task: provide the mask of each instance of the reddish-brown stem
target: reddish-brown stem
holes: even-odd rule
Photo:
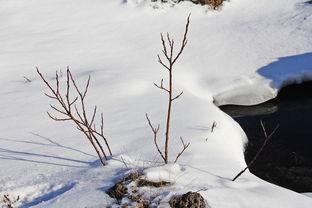
[[[182,137],[180,137],[180,140],[182,144],[183,149],[181,151],[176,157],[175,161],[173,162],[176,163],[177,162],[179,158],[189,146],[191,144],[189,143],[185,144]]]
[[[43,81],[50,90],[53,95],[45,94],[49,98],[57,100],[61,107],[61,108],[56,107],[52,105],[49,106],[56,112],[65,116],[65,118],[61,118],[53,116],[48,112],[48,116],[52,119],[56,121],[65,121],[72,120],[76,125],[78,130],[80,130],[87,138],[90,142],[97,154],[102,164],[105,165],[105,161],[102,159],[108,160],[107,156],[102,146],[97,137],[98,136],[102,137],[109,151],[110,155],[112,155],[112,153],[108,143],[104,135],[103,125],[103,114],[101,114],[101,132],[97,131],[94,123],[97,111],[97,107],[95,105],[91,119],[90,123],[88,118],[85,103],[85,99],[90,83],[90,75],[86,85],[84,91],[80,91],[68,67],[67,69],[66,92],[64,97],[60,92],[60,82],[59,77],[56,71],[56,89],[54,89],[44,77],[41,73],[37,67],[37,72]],[[70,98],[70,86],[71,82],[74,86],[74,89],[78,95],[72,101]],[[76,104],[75,104],[79,97],[80,99],[80,111],[78,108]],[[74,114],[72,111],[72,107],[74,104]]]
[[[168,78],[169,76],[168,84],[168,88],[164,87],[162,78],[160,85],[153,83],[156,87],[168,93],[168,104],[167,108],[166,125],[164,154],[160,149],[156,141],[159,125],[158,128],[154,128],[151,123],[147,115],[146,116],[149,124],[154,134],[154,142],[157,150],[163,159],[166,164],[169,162],[169,146],[170,128],[171,116],[172,106],[172,102],[180,97],[183,93],[183,91],[178,94],[179,95],[173,96],[173,67],[175,63],[182,53],[187,43],[187,37],[189,25],[190,16],[189,14],[186,24],[182,42],[181,46],[176,55],[174,55],[174,50],[175,40],[171,39],[169,33],[166,34],[166,41],[163,34],[161,32],[161,41],[163,49],[162,48],[162,53],[164,57],[164,62],[160,55],[157,55],[158,61],[164,68],[168,70]],[[186,146],[182,138],[181,139],[183,146],[182,151],[177,155],[175,163],[178,159],[189,145],[189,142]]]

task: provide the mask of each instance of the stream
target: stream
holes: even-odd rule
[[[295,84],[282,88],[277,97],[271,100],[261,104],[253,106],[243,106],[231,105],[219,106],[222,110],[234,118],[241,126],[247,135],[249,140],[245,150],[245,159],[247,163],[251,161],[260,148],[264,141],[264,135],[260,125],[260,119],[264,123],[267,134],[270,134],[277,125],[280,125],[265,147],[263,151],[256,161],[251,167],[250,170],[252,173],[265,180],[272,183],[300,193],[305,192],[312,192],[312,82],[306,82],[301,84]]]

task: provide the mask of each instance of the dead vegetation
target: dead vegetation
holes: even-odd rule
[[[169,185],[172,183],[166,181],[162,181],[156,182],[148,180],[142,176],[142,173],[138,171],[133,171],[128,175],[122,178],[112,187],[106,192],[109,196],[116,199],[118,204],[122,207],[127,207],[148,208],[151,203],[152,199],[147,199],[142,196],[143,195],[139,193],[138,189],[142,187],[151,187],[158,188]],[[130,199],[130,202],[126,202],[129,201]]]
[[[279,124],[275,127],[273,131],[268,135],[266,129],[261,119],[260,121],[260,125],[265,139],[261,147],[253,158],[242,171],[241,171],[231,180],[234,181],[242,175],[245,171],[251,167],[260,155],[271,138],[279,127]]]
[[[208,5],[212,7],[214,10],[219,8],[223,4],[224,0],[191,0],[192,2],[197,3],[204,5]]]
[[[118,200],[120,200],[127,195],[127,189],[125,185],[124,186],[123,182],[119,182],[117,183],[107,191],[107,193],[109,196]]]
[[[153,187],[161,187],[166,186],[171,184],[171,183],[166,181],[162,181],[156,182],[152,181],[142,178],[141,178],[137,180],[137,186],[140,187],[144,187],[148,186]]]
[[[24,79],[26,83],[31,83],[33,81],[31,79],[25,76],[23,76]]]
[[[136,203],[136,206],[134,207],[139,208],[148,208],[151,203],[150,201],[142,199],[140,196],[135,195],[131,195],[128,197],[131,201]]]
[[[20,199],[20,198],[18,195],[15,199],[15,197],[11,197],[9,194],[5,194],[4,196],[3,194],[3,197],[1,201],[4,205],[5,206],[7,207],[5,208],[12,208],[16,207],[13,205],[18,202]]]
[[[188,42],[187,37],[189,26],[190,20],[190,16],[188,16],[186,24],[182,42],[180,47],[176,55],[174,55],[174,51],[175,41],[170,36],[168,32],[165,37],[161,32],[161,41],[163,49],[162,50],[163,58],[158,54],[158,61],[161,65],[168,73],[168,82],[166,87],[164,84],[164,79],[161,79],[160,84],[153,83],[155,86],[167,94],[168,98],[167,112],[166,119],[166,126],[164,151],[163,152],[158,144],[157,135],[160,128],[159,123],[156,128],[153,125],[147,113],[146,115],[147,121],[154,135],[154,143],[158,152],[166,165],[169,161],[169,147],[171,116],[172,106],[173,102],[180,97],[183,93],[183,91],[176,95],[173,94],[173,69],[174,65],[181,55],[183,53],[184,49]],[[181,136],[180,139],[182,145],[182,149],[176,157],[175,162],[176,162],[186,149],[189,147],[190,143],[185,143]]]
[[[207,5],[211,7],[211,8],[215,10],[219,8],[224,4],[222,3],[226,0],[159,0],[164,3],[168,2],[172,1],[170,2],[178,3],[184,1],[190,1],[195,4]],[[157,0],[151,0],[154,2],[159,1]]]
[[[109,155],[112,155],[111,149],[105,136],[104,135],[104,128],[103,113],[101,113],[101,118],[100,128],[98,129],[95,123],[95,120],[97,112],[97,108],[98,107],[94,106],[92,115],[89,118],[87,111],[86,100],[85,100],[88,90],[90,82],[90,75],[86,85],[83,91],[79,89],[79,88],[69,68],[67,68],[66,77],[66,84],[65,93],[61,93],[60,81],[60,77],[58,71],[56,71],[55,79],[56,87],[52,87],[52,86],[43,75],[37,67],[37,72],[42,80],[49,89],[50,90],[50,94],[45,93],[46,96],[52,100],[57,101],[58,107],[54,105],[49,105],[59,116],[54,116],[48,112],[47,113],[50,118],[55,121],[71,121],[75,123],[78,130],[82,132],[86,137],[89,141],[96,152],[103,166],[105,166],[105,160],[108,160],[107,155],[99,139],[101,138],[105,144]],[[71,89],[72,87],[75,93],[74,98],[71,94]]]

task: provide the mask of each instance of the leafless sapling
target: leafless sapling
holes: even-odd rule
[[[173,67],[176,62],[182,53],[184,49],[188,42],[187,37],[189,26],[190,19],[190,15],[189,15],[186,22],[184,34],[182,42],[180,47],[176,55],[174,55],[174,48],[175,44],[174,39],[171,39],[168,32],[165,37],[161,32],[161,41],[163,49],[162,48],[163,59],[158,53],[158,61],[162,66],[162,67],[166,69],[168,73],[168,87],[164,86],[164,79],[161,79],[160,84],[153,83],[156,87],[164,91],[168,96],[168,102],[166,122],[165,143],[164,151],[161,150],[158,144],[157,139],[157,134],[159,130],[160,126],[154,127],[151,122],[147,113],[146,116],[149,125],[153,132],[154,136],[154,142],[158,152],[166,164],[168,163],[169,146],[170,126],[171,115],[172,105],[173,101],[179,98],[183,94],[183,90],[177,95],[173,95]],[[182,137],[179,138],[182,144],[182,151],[176,156],[175,163],[182,154],[188,147],[190,143],[185,143]]]
[[[82,132],[86,137],[92,145],[98,156],[103,166],[105,166],[105,162],[108,158],[99,140],[100,137],[104,142],[110,155],[112,155],[111,149],[105,136],[104,135],[104,128],[103,113],[101,113],[101,122],[99,131],[96,127],[95,123],[95,119],[97,111],[97,107],[95,106],[91,117],[88,116],[87,113],[85,101],[86,94],[87,94],[90,82],[90,75],[86,85],[84,91],[81,91],[78,87],[75,81],[69,68],[67,68],[66,79],[66,91],[63,95],[61,92],[59,75],[57,71],[55,79],[56,83],[56,88],[53,88],[51,85],[39,70],[37,67],[37,72],[45,84],[49,89],[51,94],[44,93],[49,98],[58,101],[59,107],[52,105],[49,106],[57,113],[63,117],[52,116],[49,112],[47,112],[48,116],[55,121],[70,121],[74,122],[78,130]],[[72,84],[74,90],[76,94],[74,98],[71,98],[70,94]],[[79,101],[81,105],[77,105],[77,101]]]
[[[246,168],[245,168],[235,176],[232,180],[233,181],[234,181],[239,177],[248,169],[252,166],[259,156],[267,144],[268,142],[279,127],[279,124],[275,127],[273,131],[268,135],[266,131],[265,127],[261,119],[260,121],[260,125],[265,138],[265,139],[261,147],[251,161],[248,163]]]

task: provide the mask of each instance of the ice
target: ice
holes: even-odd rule
[[[220,110],[216,105],[233,103],[247,105],[263,102],[276,96],[281,87],[290,83],[310,80],[312,73],[311,51],[312,41],[312,5],[302,0],[260,0],[240,0],[226,1],[223,8],[218,11],[213,11],[207,7],[184,2],[178,5],[154,3],[141,0],[116,1],[110,0],[35,0],[31,1],[19,0],[12,1],[0,0],[0,110],[0,193],[21,197],[16,205],[20,207],[106,207],[115,201],[104,192],[133,169],[145,171],[145,176],[154,180],[165,179],[175,182],[165,189],[152,191],[159,197],[162,206],[166,206],[171,196],[192,191],[199,191],[211,207],[227,208],[246,207],[265,208],[269,207],[310,208],[312,204],[311,198],[268,183],[247,172],[234,183],[230,180],[246,166],[243,154],[244,146],[247,140],[245,133],[235,121]],[[90,109],[95,105],[104,113],[105,133],[113,151],[113,156],[107,163],[106,168],[101,166],[95,153],[86,138],[69,122],[58,123],[49,119],[46,113],[51,102],[42,94],[48,90],[35,72],[36,65],[52,83],[56,69],[64,73],[68,65],[80,87],[91,74],[91,83],[86,101]],[[191,144],[176,164],[163,165],[161,157],[157,153],[153,140],[153,135],[144,115],[148,113],[153,123],[161,125],[158,139],[161,149],[164,143],[166,107],[166,95],[152,84],[166,77],[166,72],[157,62],[157,53],[161,53],[160,32],[169,32],[177,45],[181,40],[187,16],[190,12],[191,18],[187,47],[174,67],[174,93],[184,91],[183,95],[173,103],[169,156],[171,163],[181,150],[180,137]],[[211,131],[214,121],[217,126]],[[61,79],[63,85],[66,78]],[[25,76],[32,82],[26,81]]]

